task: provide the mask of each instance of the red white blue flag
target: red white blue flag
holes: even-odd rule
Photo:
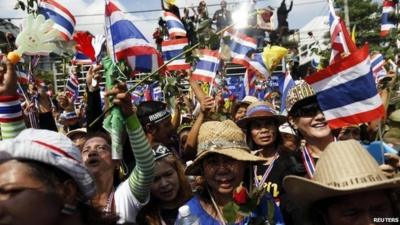
[[[316,92],[317,98],[320,106],[331,128],[335,129],[350,125],[358,124],[378,119],[384,116],[385,112],[381,99],[377,91],[374,78],[372,73],[368,51],[368,46],[366,45],[349,56],[331,65],[326,68],[311,75],[312,76],[305,77],[305,81],[311,85]]]
[[[331,0],[329,0],[329,7],[330,11],[329,18],[330,32],[332,53],[331,51],[330,64],[331,64],[343,58],[343,55],[347,56],[352,52],[356,51],[358,49],[354,43],[351,38],[343,21],[336,14]]]
[[[75,17],[71,14],[69,10],[55,0],[41,0],[39,3],[38,8],[38,12],[43,15],[47,19],[51,19],[55,24],[54,23],[54,28],[60,32],[63,39],[67,41],[72,39],[72,37],[76,23]]]
[[[200,58],[196,65],[195,69],[192,74],[191,79],[201,81],[212,83],[214,80],[217,72],[219,68],[219,66],[220,60],[218,51],[214,51],[207,49],[204,49],[200,50]]]
[[[152,72],[158,69],[163,63],[161,56],[157,50],[151,45],[145,37],[132,22],[126,19],[122,11],[111,1],[106,1],[105,16],[107,47],[114,62],[117,62],[125,58],[134,73],[141,72]]]
[[[77,99],[77,98],[79,95],[79,82],[78,78],[75,74],[71,73],[68,80],[67,81],[65,89],[66,87],[66,89],[70,94],[73,98],[73,99]]]
[[[162,42],[162,52],[164,61],[166,62],[177,56],[183,52],[184,47],[188,45],[188,39],[186,38],[180,38],[178,39],[170,40],[166,40]],[[176,59],[167,65],[167,70],[171,71],[178,70],[183,70],[190,69],[191,65],[190,64],[186,62],[184,56],[182,56],[177,59]]]
[[[90,65],[93,63],[91,59],[79,51],[76,51],[75,55],[72,60],[72,64],[77,65],[75,64]]]
[[[256,74],[253,72],[249,70],[246,70],[244,77],[244,81],[243,79],[245,90],[245,95],[248,96],[253,96],[255,92],[256,84]]]
[[[284,80],[282,85],[279,85],[279,89],[281,93],[281,105],[280,110],[281,112],[285,112],[286,108],[286,99],[289,91],[294,85],[295,87],[295,83],[292,77],[289,69],[289,65],[286,65],[286,71],[284,75]]]
[[[385,68],[384,67],[385,62],[384,58],[382,54],[378,53],[378,54],[372,56],[371,61],[371,67],[373,75],[375,79],[375,80],[377,84],[379,80],[387,76],[387,72]]]
[[[163,14],[164,22],[165,20],[166,24],[170,39],[174,39],[178,37],[186,37],[187,32],[186,31],[182,22],[176,15],[170,12],[165,11]]]
[[[247,36],[241,32],[231,29],[227,31],[225,35],[229,34],[227,35],[231,36],[231,39],[230,46],[232,58],[232,63],[239,64],[244,66],[248,69],[251,60],[247,55],[250,51],[255,51],[257,47],[257,43],[255,39],[251,37]]]
[[[383,4],[381,20],[381,27],[380,36],[383,37],[387,36],[390,32],[391,29],[395,28],[395,22],[392,18],[395,12],[395,7],[398,1],[396,0],[391,1],[389,0],[384,0]]]
[[[249,68],[248,69],[252,72],[257,73],[267,79],[270,75],[270,74],[268,71],[263,59],[262,53],[257,53],[253,54],[252,58],[249,64]]]

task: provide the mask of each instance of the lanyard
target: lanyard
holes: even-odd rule
[[[103,208],[103,212],[107,213],[111,213],[112,212],[112,208],[114,200],[114,193],[115,193],[114,189],[113,189],[108,198],[107,201],[106,207]]]
[[[304,165],[306,169],[308,175],[311,180],[314,176],[315,170],[315,163],[313,158],[310,153],[310,150],[307,148],[307,144],[303,147],[302,152],[302,156]],[[335,136],[334,138],[334,142],[338,141],[337,140]]]
[[[270,164],[264,173],[262,177],[261,181],[258,181],[257,176],[257,166],[253,166],[254,176],[254,178],[255,184],[257,188],[263,186],[265,184],[266,180],[270,173],[274,165],[275,160],[279,157],[278,153],[276,153],[273,158]]]
[[[313,178],[313,176],[315,172],[315,163],[307,147],[305,145],[302,151],[302,156],[304,165],[306,169],[307,173],[308,174],[309,178]]]

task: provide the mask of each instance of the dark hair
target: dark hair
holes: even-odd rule
[[[88,140],[94,138],[98,137],[103,139],[105,140],[107,144],[111,146],[111,138],[109,134],[108,133],[104,133],[104,132],[99,131],[97,132],[91,133],[87,133],[85,137],[85,142],[82,144],[85,145]]]
[[[251,131],[251,122],[252,124],[254,120],[249,122],[246,128],[246,140],[247,144],[251,150],[257,150],[256,147],[257,147],[252,138]],[[274,147],[277,149],[283,142],[282,138],[280,134],[278,121],[274,119],[273,118],[273,123],[275,127],[276,138],[274,142]]]
[[[69,180],[73,180],[76,185],[76,183],[73,178],[63,171],[53,166],[40,162],[32,160],[24,159],[17,159],[17,161],[25,164],[30,168],[30,172],[33,177],[39,180],[45,184],[49,192],[56,193],[56,189],[66,181]],[[117,219],[116,215],[109,215],[105,216],[102,212],[90,205],[80,200],[77,208],[81,216],[81,221],[86,224],[91,225],[107,225],[116,224]]]
[[[246,109],[249,105],[249,103],[241,102],[235,102],[232,107],[231,114],[231,118],[234,119],[235,119],[235,116],[237,112],[241,107],[246,107]]]
[[[138,105],[137,110],[137,115],[142,126],[146,133],[146,125],[148,122],[148,118],[149,116],[166,109],[166,104],[162,102],[158,101],[145,101],[147,102],[142,102]]]
[[[175,169],[177,173],[179,182],[179,189],[176,198],[172,201],[176,202],[177,206],[178,207],[182,205],[191,198],[192,194],[191,187],[185,175],[184,171],[184,167],[178,158],[175,154],[171,154],[156,161],[156,166],[158,162],[165,162]],[[148,204],[142,208],[138,214],[137,219],[138,224],[145,224],[156,225],[161,224],[160,217],[159,218],[160,204],[161,204],[159,200],[155,198],[151,195],[150,200]]]

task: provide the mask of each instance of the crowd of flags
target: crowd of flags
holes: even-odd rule
[[[337,127],[364,122],[379,118],[383,115],[383,106],[376,89],[376,82],[387,75],[384,65],[384,56],[379,53],[369,57],[367,45],[358,49],[348,32],[344,23],[336,14],[331,0],[329,0],[329,18],[331,49],[330,65],[326,68],[313,74],[305,79],[316,91],[318,100],[324,113],[332,127]],[[106,0],[105,9],[105,18],[107,49],[114,63],[125,59],[134,73],[157,71],[162,64],[167,63],[166,71],[174,71],[191,69],[192,65],[186,61],[183,52],[188,46],[187,32],[181,20],[174,14],[167,11],[163,12],[163,16],[168,32],[168,39],[162,42],[161,52],[154,48],[136,26],[128,20],[114,1]],[[233,29],[228,29],[223,35],[231,39],[226,43],[229,47],[233,63],[241,65],[246,69],[243,79],[227,79],[226,89],[229,94],[241,97],[248,95],[257,95],[260,83],[258,79],[267,80],[271,78],[271,73],[265,64],[265,60],[262,53],[257,53],[257,43],[255,39]],[[58,30],[62,39],[67,41],[75,39],[74,35],[76,22],[75,18],[67,8],[54,0],[40,0],[37,12],[54,21],[54,29]],[[214,86],[215,79],[221,68],[220,50],[201,49],[199,53],[199,59],[193,68],[192,79],[209,83]],[[162,90],[159,82],[138,86],[132,93],[132,100],[137,101],[162,99]],[[384,0],[381,21],[381,37],[389,35],[390,30],[396,27],[393,17],[398,0]],[[285,99],[289,89],[295,85],[288,66],[284,65],[283,71],[279,78],[278,89],[282,96],[280,107],[283,113],[285,107]],[[76,64],[91,64],[96,62],[97,50],[94,56],[83,49],[78,48],[72,62]],[[66,89],[75,99],[79,94],[79,81],[76,74],[71,73],[66,83]],[[21,72],[19,76],[20,82],[26,82],[27,77]],[[265,98],[269,92],[264,90],[259,98]]]

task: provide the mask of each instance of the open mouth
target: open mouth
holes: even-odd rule
[[[99,165],[100,164],[100,160],[96,158],[91,158],[93,159],[89,159],[86,164],[90,167],[95,167]]]

